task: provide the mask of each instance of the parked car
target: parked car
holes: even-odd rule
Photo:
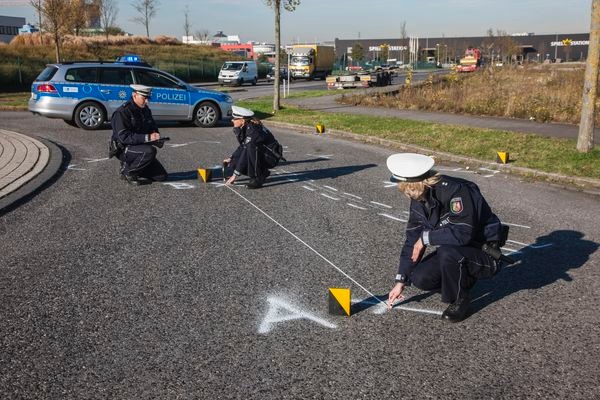
[[[31,96],[28,107],[31,112],[45,117],[62,119],[69,124],[87,130],[94,130],[99,128],[110,119],[117,108],[131,97],[132,90],[129,84],[142,84],[153,88],[150,105],[155,120],[172,121],[190,121],[201,127],[213,127],[221,120],[231,116],[232,99],[229,95],[211,90],[197,88],[168,73],[134,62],[62,62],[48,65],[33,82],[31,88]]]
[[[285,67],[281,67],[280,70],[280,81],[287,80],[288,78],[288,69]],[[271,82],[275,80],[275,67],[272,67],[268,74],[266,76],[267,81]]]

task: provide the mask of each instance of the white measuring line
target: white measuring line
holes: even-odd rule
[[[388,214],[382,213],[378,213],[378,215],[383,216],[390,219],[402,222],[408,222],[407,220],[396,217]]]
[[[530,226],[516,224],[512,223],[502,222],[502,224],[511,226],[520,227],[528,229],[532,229],[531,228]]]
[[[339,272],[346,277],[373,298],[377,298],[379,302],[387,306],[386,303],[380,300],[373,294],[354,279],[334,264],[312,247],[301,239],[296,235],[286,228],[249,200],[242,195],[236,191],[230,186],[226,186],[234,193],[240,197],[281,228],[312,251],[318,256],[325,261]]]
[[[330,196],[324,193],[320,193],[321,195],[325,197],[336,201],[340,200],[340,198],[335,198],[337,197]]]
[[[367,208],[356,205],[351,203],[347,203],[348,206],[362,210],[367,210]]]

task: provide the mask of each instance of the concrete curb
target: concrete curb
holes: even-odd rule
[[[61,166],[63,164],[64,156],[63,151],[54,143],[42,138],[35,139],[48,149],[48,160],[44,167],[30,180],[18,188],[0,199],[0,216],[1,216],[14,209],[26,202],[52,183],[60,174]]]
[[[600,195],[600,180],[592,178],[575,177],[554,173],[550,173],[528,168],[515,166],[508,164],[501,164],[473,158],[465,156],[461,156],[403,143],[396,141],[370,136],[362,135],[334,129],[328,129],[324,135],[351,140],[353,141],[378,145],[383,147],[426,154],[433,156],[440,160],[443,160],[489,168],[500,171],[525,177],[540,179],[546,181],[563,185],[591,194]],[[311,134],[315,134],[315,128],[307,126],[293,124],[289,123],[269,121],[264,121],[266,125],[271,126],[295,130],[301,133]]]

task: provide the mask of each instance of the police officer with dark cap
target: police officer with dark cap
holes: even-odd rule
[[[113,144],[120,149],[115,155],[121,162],[121,177],[131,184],[136,185],[150,183],[154,181],[165,181],[167,173],[163,166],[156,158],[156,147],[162,147],[163,141],[147,104],[151,95],[152,88],[144,85],[130,84],[133,91],[131,99],[118,108],[113,114],[111,122],[113,131],[112,138]]]
[[[452,322],[462,321],[467,316],[470,302],[469,292],[478,279],[489,278],[499,272],[501,261],[499,248],[505,243],[507,232],[482,195],[477,185],[467,180],[441,175],[432,169],[434,161],[431,157],[412,153],[401,153],[390,156],[387,160],[387,167],[392,173],[392,182],[398,182],[398,189],[410,198],[410,212],[406,230],[406,239],[402,248],[396,282],[388,297],[388,309],[393,306],[394,301],[403,299],[402,293],[406,285],[413,285],[422,290],[440,292],[442,301],[450,304],[442,314],[443,319]],[[424,257],[426,246],[435,246],[435,250]]]
[[[233,174],[227,181],[228,186],[233,184],[240,175],[247,175],[250,179],[246,186],[250,189],[256,189],[262,187],[266,179],[270,174],[267,164],[264,159],[264,148],[276,141],[273,135],[267,128],[262,125],[261,121],[254,117],[253,111],[239,106],[232,106],[232,115],[233,131],[239,144],[238,148],[234,152],[231,156],[222,162],[233,170]]]

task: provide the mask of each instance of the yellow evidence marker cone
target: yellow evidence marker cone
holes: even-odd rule
[[[351,312],[351,293],[349,288],[329,288],[328,305],[329,314],[334,315],[345,315],[350,316]]]
[[[507,164],[509,161],[509,153],[505,151],[498,151],[497,154],[497,158],[496,162],[498,163]]]
[[[320,134],[325,132],[325,127],[324,125],[319,123],[315,126],[316,130],[317,133]]]
[[[202,168],[198,168],[197,170],[199,178],[205,183],[210,181],[211,179],[211,169]]]

